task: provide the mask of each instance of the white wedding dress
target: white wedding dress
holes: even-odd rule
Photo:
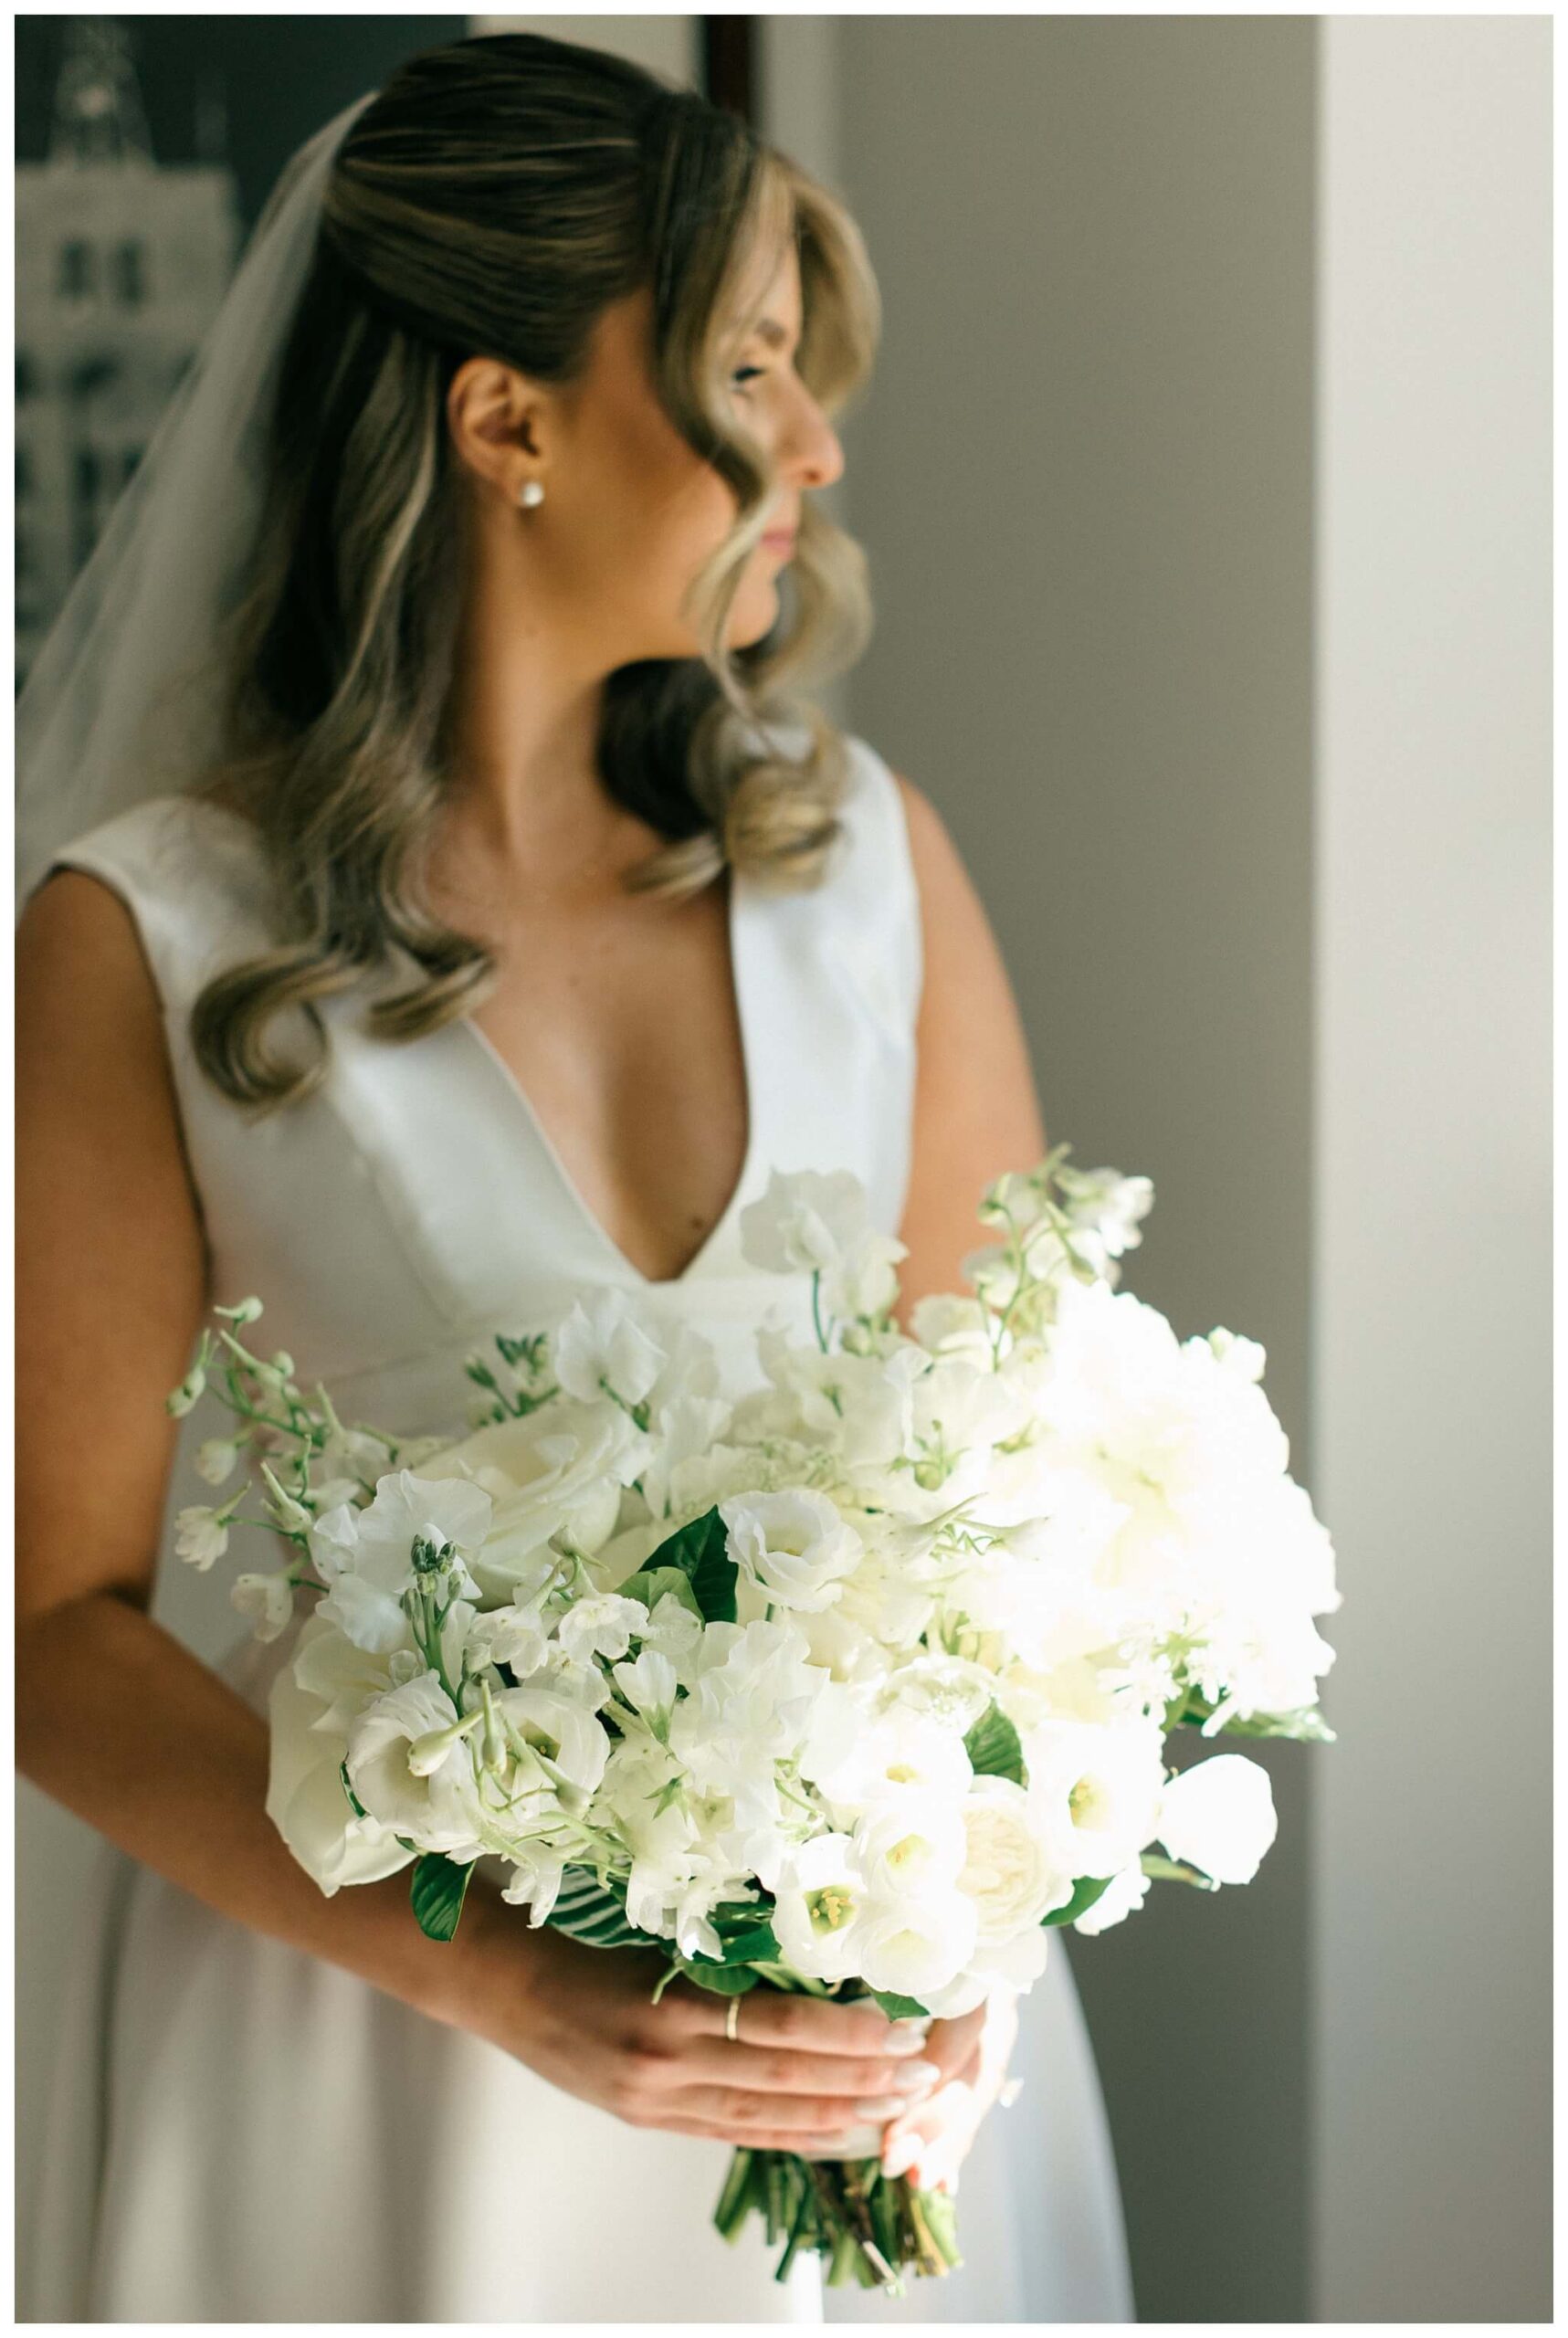
[[[820,2289],[814,2260],[779,2286],[756,2227],[728,2248],[710,2226],[727,2147],[621,2125],[481,2041],[431,2021],[349,1974],[232,1922],[104,1844],[75,1945],[31,2209],[29,2321],[815,2322],[826,2319],[1131,2320],[1120,2206],[1098,2080],[1060,1947],[1024,2008],[1022,2101],[991,2119],[966,2168],[960,2203],[969,2264],[948,2282],[915,2282],[902,2303]],[[307,1103],[251,1122],[206,1084],[189,1050],[187,1010],[209,973],[268,942],[258,845],[238,818],[183,796],[163,796],[110,820],[56,857],[104,879],[131,906],[161,994],[186,1142],[213,1256],[216,1300],[263,1297],[266,1352],[287,1347],[303,1385],[324,1380],[341,1414],[406,1432],[467,1423],[464,1357],[496,1332],[552,1324],[585,1285],[629,1290],[655,1321],[689,1321],[713,1341],[733,1389],[755,1382],[753,1328],[798,1288],[743,1260],[737,1218],[779,1169],[851,1167],[866,1185],[875,1222],[896,1231],[907,1185],[921,958],[918,901],[898,787],[881,759],[858,738],[833,874],[816,892],[771,895],[743,878],[731,884],[731,932],[752,1113],[745,1171],[719,1225],[678,1280],[649,1284],[585,1208],[520,1087],[471,1022],[392,1047],[355,1029],[361,999],[328,1002],[333,1069]],[[270,1651],[241,1637],[217,1577],[193,1578],[173,1554],[166,1522],[154,1612],[199,1643],[226,1647],[224,1673],[258,1706],[288,1638]],[[209,1497],[190,1469],[193,1448],[224,1416],[203,1406],[182,1424],[167,1511]]]

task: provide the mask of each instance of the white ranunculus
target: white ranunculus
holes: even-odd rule
[[[352,1713],[390,1687],[389,1658],[375,1659],[344,1642],[339,1633],[311,1617],[303,1624],[292,1664],[285,1664],[273,1680],[269,1696],[270,1734],[266,1811],[297,1860],[330,1897],[342,1885],[374,1881],[405,1868],[415,1855],[395,1840],[395,1831],[375,1819],[356,1817],[344,1792],[342,1774]]]
[[[626,1405],[637,1406],[654,1386],[665,1361],[665,1350],[636,1319],[626,1293],[607,1287],[576,1301],[553,1334],[551,1352],[558,1385],[569,1395],[586,1404],[601,1401],[606,1393]]]
[[[740,1212],[739,1227],[743,1256],[749,1263],[773,1272],[795,1273],[829,1269],[852,1250],[868,1225],[866,1193],[862,1182],[847,1171],[785,1173],[773,1169],[764,1196]]]
[[[1198,1762],[1168,1784],[1163,1792],[1156,1833],[1173,1858],[1187,1861],[1221,1885],[1250,1882],[1277,1834],[1278,1822],[1268,1774],[1260,1764],[1240,1754],[1221,1754]]]
[[[845,1979],[860,1970],[858,1953],[863,1925],[871,1898],[854,1844],[846,1834],[816,1836],[785,1859],[778,1880],[773,1927],[787,1966],[805,1978],[830,1981]]]
[[[273,1574],[246,1573],[236,1578],[230,1589],[231,1603],[237,1612],[254,1620],[254,1639],[265,1643],[278,1639],[293,1618],[293,1585],[287,1571]]]
[[[345,1760],[350,1782],[367,1813],[424,1849],[471,1856],[478,1851],[482,1820],[471,1753],[466,1739],[458,1739],[429,1772],[416,1775],[408,1760],[414,1743],[452,1728],[459,1718],[434,1673],[426,1672],[369,1703],[351,1726]]]
[[[1111,1878],[1103,1892],[1084,1913],[1074,1920],[1073,1929],[1087,1935],[1097,1935],[1140,1908],[1150,1888],[1150,1878],[1143,1872],[1141,1862],[1133,1861]]]
[[[773,1603],[804,1610],[821,1610],[838,1597],[843,1578],[854,1571],[861,1552],[860,1538],[826,1495],[807,1488],[731,1496],[717,1505],[728,1534],[729,1552],[742,1573]]]
[[[973,1954],[977,1941],[976,1904],[961,1891],[947,1889],[917,1895],[879,1897],[868,1911],[857,1942],[859,1972],[871,1988],[911,1996],[926,2004],[928,1992],[944,1988],[961,1973]]]
[[[968,1848],[958,1887],[975,1903],[978,1944],[986,1948],[1000,1946],[1070,1899],[1076,1877],[1061,1857],[1059,1839],[1044,1823],[1040,1806],[1022,1786],[1005,1777],[976,1777],[961,1809]]]

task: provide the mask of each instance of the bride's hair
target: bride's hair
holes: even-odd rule
[[[879,327],[879,295],[859,232],[840,202],[733,115],[610,54],[540,35],[510,34],[464,40],[410,59],[353,121],[332,163],[316,251],[282,359],[252,588],[237,614],[225,667],[225,752],[197,791],[242,812],[258,828],[282,914],[283,944],[216,974],[195,1002],[192,1039],[204,1072],[234,1101],[266,1109],[307,1096],[324,1076],[329,1041],[316,1002],[350,990],[397,944],[414,961],[418,979],[370,1005],[365,1027],[391,1042],[415,1038],[470,1010],[497,978],[493,953],[430,914],[420,869],[440,801],[460,594],[460,479],[445,418],[446,389],[464,359],[484,353],[554,384],[579,375],[605,306],[651,287],[654,380],[671,422],[738,497],[736,523],[695,581],[698,658],[637,661],[607,678],[596,761],[608,793],[669,839],[628,874],[629,889],[684,897],[731,865],[787,886],[820,882],[847,769],[845,740],[816,707],[781,690],[842,671],[863,648],[872,623],[863,553],[809,501],[803,510],[792,571],[797,613],[760,644],[725,648],[727,616],[777,488],[758,445],[738,430],[724,393],[723,344],[757,256],[797,247],[804,309],[797,369],[826,412],[837,413],[868,378]],[[307,1034],[303,1060],[268,1046],[268,1027],[286,1009]],[[801,725],[806,751],[785,753],[754,726]]]

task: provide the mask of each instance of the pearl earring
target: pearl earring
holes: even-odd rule
[[[529,480],[524,484],[516,500],[522,508],[534,508],[543,500],[544,489],[542,483],[536,480]]]

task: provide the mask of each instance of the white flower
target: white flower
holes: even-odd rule
[[[274,1574],[247,1573],[237,1577],[230,1589],[231,1605],[241,1614],[255,1618],[254,1638],[260,1642],[271,1642],[280,1636],[293,1616],[293,1585],[287,1571]]]
[[[871,1988],[913,1996],[924,2004],[928,1992],[942,1989],[959,1975],[974,1952],[977,1939],[976,1904],[962,1893],[948,1890],[879,1900],[867,1913],[857,1941],[859,1971]]]
[[[1074,1722],[1048,1722],[1028,1732],[1024,1744],[1031,1793],[1050,1827],[1062,1863],[1075,1878],[1114,1875],[1153,1838],[1157,1830],[1164,1774],[1161,1754],[1163,1739],[1158,1724],[1137,1720],[1103,1725]]]
[[[953,1803],[928,1805],[923,1797],[900,1794],[870,1810],[856,1827],[855,1839],[866,1876],[879,1897],[925,1896],[955,1886],[964,1868],[968,1847],[961,1805]]]
[[[481,1820],[472,1756],[466,1739],[454,1739],[431,1768],[416,1771],[409,1759],[415,1744],[451,1731],[459,1718],[434,1672],[426,1672],[372,1701],[351,1724],[345,1760],[349,1781],[368,1815],[416,1843],[421,1849],[471,1855],[477,1851]]]
[[[213,1438],[203,1441],[195,1457],[194,1464],[198,1475],[214,1487],[222,1485],[232,1474],[238,1462],[240,1452],[239,1443],[232,1438]]]
[[[589,1594],[574,1603],[562,1617],[557,1629],[558,1642],[572,1660],[584,1664],[598,1655],[615,1660],[626,1656],[633,1632],[641,1633],[646,1627],[647,1611],[638,1600],[612,1593]]]
[[[771,1602],[803,1610],[821,1610],[838,1597],[843,1578],[854,1570],[861,1552],[861,1540],[826,1495],[805,1488],[730,1497],[717,1505],[728,1533],[728,1550],[742,1572]]]
[[[742,1253],[749,1264],[784,1274],[832,1269],[857,1246],[868,1224],[865,1187],[849,1171],[784,1173],[773,1169],[764,1196],[740,1212],[739,1226]]]
[[[552,1355],[557,1383],[567,1394],[587,1404],[600,1399],[607,1392],[628,1406],[639,1404],[654,1385],[665,1361],[665,1352],[633,1317],[625,1293],[608,1287],[575,1302],[553,1335]]]
[[[988,1775],[976,1778],[961,1809],[968,1851],[958,1886],[975,1904],[978,1945],[988,1948],[1004,1945],[1019,1933],[1040,1924],[1044,1915],[1070,1900],[1076,1877],[1061,1858],[1059,1842],[1046,1827],[1038,1803],[1020,1785],[1006,1778]]]
[[[495,1711],[526,1744],[535,1749],[564,1783],[590,1794],[602,1780],[609,1750],[608,1736],[585,1701],[567,1690],[536,1678],[516,1688],[501,1691],[494,1700]],[[593,1677],[597,1690],[598,1675]]]
[[[489,1495],[468,1481],[427,1480],[404,1469],[382,1477],[373,1502],[362,1511],[342,1504],[315,1522],[310,1536],[312,1557],[329,1590],[317,1608],[362,1648],[384,1651],[407,1643],[410,1634],[400,1599],[415,1579],[412,1550],[416,1538],[452,1545],[452,1584],[460,1594],[475,1594],[478,1588],[458,1553],[479,1548],[492,1514]]]
[[[867,1225],[825,1271],[821,1298],[829,1315],[847,1321],[880,1317],[890,1310],[900,1294],[897,1263],[909,1255],[906,1244]]]
[[[667,1735],[677,1691],[677,1673],[668,1658],[646,1646],[635,1662],[616,1665],[611,1677],[626,1700],[660,1736]]]
[[[652,1448],[649,1439],[620,1407],[604,1400],[592,1405],[559,1397],[528,1416],[492,1425],[423,1462],[419,1475],[426,1480],[468,1480],[489,1495],[494,1508],[481,1547],[469,1553],[474,1572],[487,1597],[506,1597],[518,1582],[531,1582],[544,1547],[558,1532],[586,1554],[597,1552],[615,1532],[624,1490],[639,1475]]]
[[[1072,1922],[1074,1931],[1089,1935],[1097,1935],[1140,1908],[1150,1889],[1150,1879],[1136,1860],[1112,1877],[1096,1901]]]
[[[839,1683],[825,1687],[811,1740],[801,1760],[802,1774],[812,1779],[837,1813],[847,1816],[912,1801],[921,1808],[932,1809],[956,1803],[971,1786],[972,1768],[961,1734],[926,1713],[899,1707],[874,1718],[867,1714],[862,1699]]]
[[[342,1771],[353,1716],[392,1685],[392,1671],[405,1658],[375,1658],[355,1648],[330,1626],[311,1616],[303,1624],[293,1659],[275,1677],[269,1694],[270,1734],[266,1810],[296,1859],[330,1897],[343,1884],[374,1881],[405,1868],[416,1855],[396,1841],[396,1831],[375,1819],[356,1817],[344,1792]]]
[[[179,1511],[174,1520],[176,1555],[199,1571],[206,1572],[227,1548],[229,1535],[226,1511],[194,1504]]]
[[[1265,1348],[1256,1341],[1231,1332],[1223,1327],[1217,1327],[1209,1333],[1207,1343],[1217,1360],[1243,1378],[1251,1381],[1260,1381],[1266,1366],[1267,1355]]]
[[[805,1978],[835,1981],[858,1973],[859,1939],[870,1896],[853,1841],[845,1834],[816,1836],[786,1859],[778,1880],[773,1926],[787,1965]]]
[[[1220,1754],[1194,1764],[1165,1786],[1156,1832],[1173,1858],[1190,1862],[1220,1885],[1250,1882],[1277,1834],[1278,1822],[1268,1774],[1260,1764],[1239,1754]]]
[[[538,1928],[546,1922],[558,1898],[566,1862],[565,1854],[535,1842],[519,1845],[508,1854],[514,1869],[501,1893],[504,1901],[528,1910],[530,1928]]]

